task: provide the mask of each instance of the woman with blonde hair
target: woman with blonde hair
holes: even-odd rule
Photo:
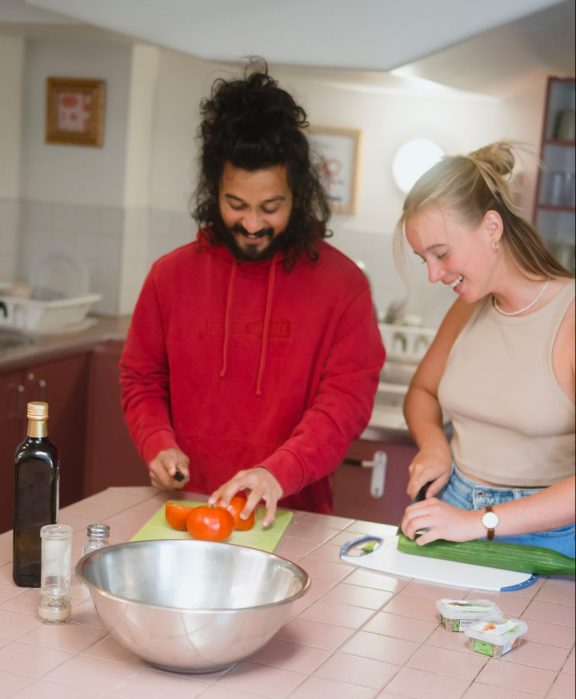
[[[575,536],[574,446],[575,288],[573,275],[553,258],[531,225],[517,213],[509,181],[515,161],[512,145],[500,141],[463,156],[446,157],[421,177],[406,198],[397,233],[427,265],[429,282],[447,284],[457,296],[411,382],[404,406],[406,419],[419,451],[409,467],[408,494],[412,497],[426,487],[426,498],[407,507],[401,525],[403,532],[423,545],[437,539],[457,541],[485,538],[550,548],[573,557]],[[442,427],[443,413],[452,421],[453,435],[449,444]]]

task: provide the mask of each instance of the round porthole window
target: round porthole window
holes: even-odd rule
[[[420,176],[441,159],[444,154],[443,150],[438,144],[428,139],[420,138],[411,140],[403,144],[397,151],[393,159],[392,170],[394,180],[399,189],[404,193],[407,193]]]

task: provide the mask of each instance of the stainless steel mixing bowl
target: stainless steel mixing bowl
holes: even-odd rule
[[[219,671],[250,655],[267,643],[287,619],[293,602],[306,592],[310,584],[309,576],[302,568],[274,554],[241,546],[192,540],[156,540],[124,543],[95,550],[80,559],[76,567],[77,577],[89,587],[94,604],[105,626],[118,642],[152,665],[175,672],[198,673]]]

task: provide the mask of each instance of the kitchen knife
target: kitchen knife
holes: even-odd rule
[[[419,502],[425,499],[428,488],[431,485],[432,481],[429,481],[422,486],[417,493],[415,497],[412,501],[414,503]],[[402,532],[399,526],[397,530],[397,536]],[[415,532],[417,537],[421,531]]]

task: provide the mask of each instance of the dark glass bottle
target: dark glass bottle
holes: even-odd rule
[[[39,587],[41,582],[41,541],[40,530],[42,526],[57,523],[59,483],[59,467],[57,449],[48,438],[47,422],[48,416],[48,404],[44,402],[29,402],[27,408],[28,427],[26,439],[16,448],[15,463],[15,491],[13,545],[13,578],[16,585],[24,587]]]

